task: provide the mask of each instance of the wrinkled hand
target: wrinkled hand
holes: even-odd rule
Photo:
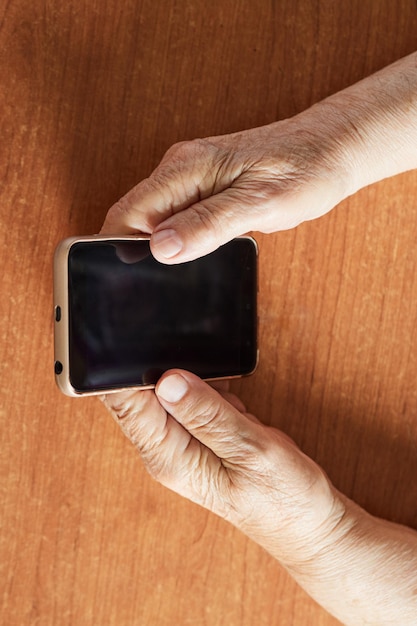
[[[264,425],[246,411],[240,400],[228,391],[217,391],[194,375],[180,370],[173,370],[162,377],[154,391],[131,391],[106,395],[104,401],[129,439],[136,445],[150,474],[166,486],[231,522],[289,565],[310,558],[312,553],[320,549],[322,540],[327,540],[343,509],[325,475],[317,465],[303,454],[287,436],[273,428]]]
[[[170,148],[154,172],[130,191],[109,210],[102,232],[106,234],[127,234],[139,232],[152,234],[151,247],[154,256],[163,263],[175,263],[189,260],[205,255],[235,237],[254,230],[267,233],[290,228],[324,214],[347,195],[347,173],[343,167],[342,151],[327,120],[315,115],[314,108],[298,116],[266,126],[228,135],[179,143]]]
[[[415,148],[417,137],[417,78],[415,53],[362,81],[326,99],[294,117],[265,126],[233,134],[179,143],[170,148],[154,172],[130,191],[109,210],[102,232],[109,235],[141,233],[151,234],[151,250],[160,262],[176,263],[194,259],[206,254],[235,237],[254,230],[267,233],[287,229],[326,213],[342,200],[359,189],[381,179],[417,167],[417,152]]]
[[[226,391],[216,391],[188,372],[173,371],[164,374],[154,391],[130,391],[108,395],[102,398],[130,440],[136,445],[150,473],[160,482],[232,522],[275,556],[316,600],[347,625],[414,625],[417,612],[417,532],[373,517],[336,491],[320,468],[308,458],[283,433],[263,425],[246,411],[240,400]],[[383,178],[417,167],[416,137],[417,99],[417,52],[293,118],[250,131],[178,144],[169,150],[156,170],[110,209],[101,232],[108,235],[150,233],[152,253],[162,262],[177,263],[203,256],[234,237],[252,230],[267,232],[286,229],[323,214],[356,190]]]
[[[372,517],[338,492],[329,482],[323,471],[299,450],[286,435],[261,423],[246,411],[240,400],[226,390],[217,391],[192,374],[179,370],[170,370],[159,380],[155,391],[131,391],[109,394],[102,399],[132,443],[136,445],[148,470],[159,482],[228,520],[262,546],[281,562],[310,595],[347,625],[369,624],[377,626],[396,624],[415,625],[416,606],[417,534],[409,529]]]

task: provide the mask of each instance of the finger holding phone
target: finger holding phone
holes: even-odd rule
[[[281,433],[263,425],[245,411],[234,396],[225,396],[186,371],[164,373],[154,391],[129,391],[105,396],[105,403],[140,452],[150,472],[164,484],[232,522],[275,556],[316,600],[345,624],[414,624],[417,611],[417,536],[414,531],[370,516],[334,489],[323,472]],[[232,135],[174,145],[154,172],[110,209],[103,226],[103,234],[148,232],[152,254],[161,262],[172,265],[207,254],[234,237],[251,230],[271,232],[292,227],[326,213],[341,200],[366,185],[417,166],[417,54],[413,54],[291,119]]]
[[[261,127],[232,134],[179,143],[170,148],[154,172],[130,191],[109,210],[102,228],[104,234],[147,233],[151,235],[151,249],[157,260],[166,263],[179,263],[205,255],[232,238],[251,231],[272,232],[291,228],[303,222],[323,215],[348,196],[365,186],[389,176],[417,167],[415,109],[416,53],[317,104],[294,117]]]

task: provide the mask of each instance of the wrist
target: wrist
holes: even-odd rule
[[[228,519],[256,542],[261,545],[285,567],[294,574],[298,572],[308,572],[320,555],[333,545],[338,537],[346,533],[349,524],[347,506],[350,502],[335,489],[322,469],[309,458],[302,455],[302,465],[296,460],[292,468],[297,467],[293,480],[286,478],[287,486],[284,493],[280,488],[276,493],[276,485],[268,485],[269,502],[268,507],[256,508],[251,516],[247,514],[243,517]],[[281,473],[275,469],[273,482],[277,481],[275,477]],[[295,449],[299,457],[303,453]]]
[[[323,535],[315,553],[303,561],[288,567],[289,571],[301,586],[320,604],[347,626],[363,623],[381,626],[385,624],[414,624],[417,605],[415,590],[417,582],[417,534],[411,529],[374,517],[340,493],[339,495],[344,511],[328,534]]]
[[[345,198],[366,186],[388,177],[413,169],[417,167],[417,151],[415,147],[417,143],[417,52],[316,104],[311,110],[320,115],[332,137],[334,142],[333,149],[329,156],[334,157],[345,187]]]

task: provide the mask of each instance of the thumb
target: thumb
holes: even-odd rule
[[[146,233],[151,234],[151,249],[156,259],[164,263],[173,264],[195,259],[209,253],[230,240],[251,230],[264,228],[268,205],[271,199],[265,189],[265,184],[254,181],[243,170],[245,165],[238,159],[229,159],[229,152],[211,140],[195,140],[175,145],[169,149],[159,165],[149,177],[142,181],[111,207],[101,230],[103,234],[121,234]]]
[[[230,187],[216,195],[208,197],[173,215],[158,225],[153,231],[150,243],[152,253],[159,262],[170,264],[186,262],[206,255],[234,238],[248,233],[254,226],[254,213],[253,202],[249,202],[247,194],[242,193],[238,188]]]
[[[223,180],[219,172],[225,154],[210,142],[203,140],[195,140],[176,144],[167,151],[161,162],[147,179],[143,180],[128,192],[109,209],[101,230],[102,234],[115,234],[152,233],[156,227],[171,216],[188,208],[201,199],[217,193],[228,186],[229,180]]]
[[[253,441],[253,453],[260,447],[255,444],[259,437],[260,424],[252,418],[243,414],[209,385],[193,374],[182,370],[172,370],[163,375],[157,385],[155,391],[159,401],[165,410],[195,438],[214,453],[217,457],[234,465],[240,465],[243,459],[250,451]]]

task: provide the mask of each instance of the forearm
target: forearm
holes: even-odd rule
[[[347,626],[358,626],[362,624],[369,626],[409,626],[417,624],[417,533],[411,529],[373,517],[352,502],[342,497],[345,503],[346,512],[315,554],[311,553],[307,561],[297,564],[289,564],[288,569],[301,586],[320,604]]]
[[[417,167],[417,53],[413,53],[380,71],[319,103],[310,109],[312,115],[318,115],[331,131],[340,149],[343,164],[347,177],[347,196],[363,187],[383,179]]]

